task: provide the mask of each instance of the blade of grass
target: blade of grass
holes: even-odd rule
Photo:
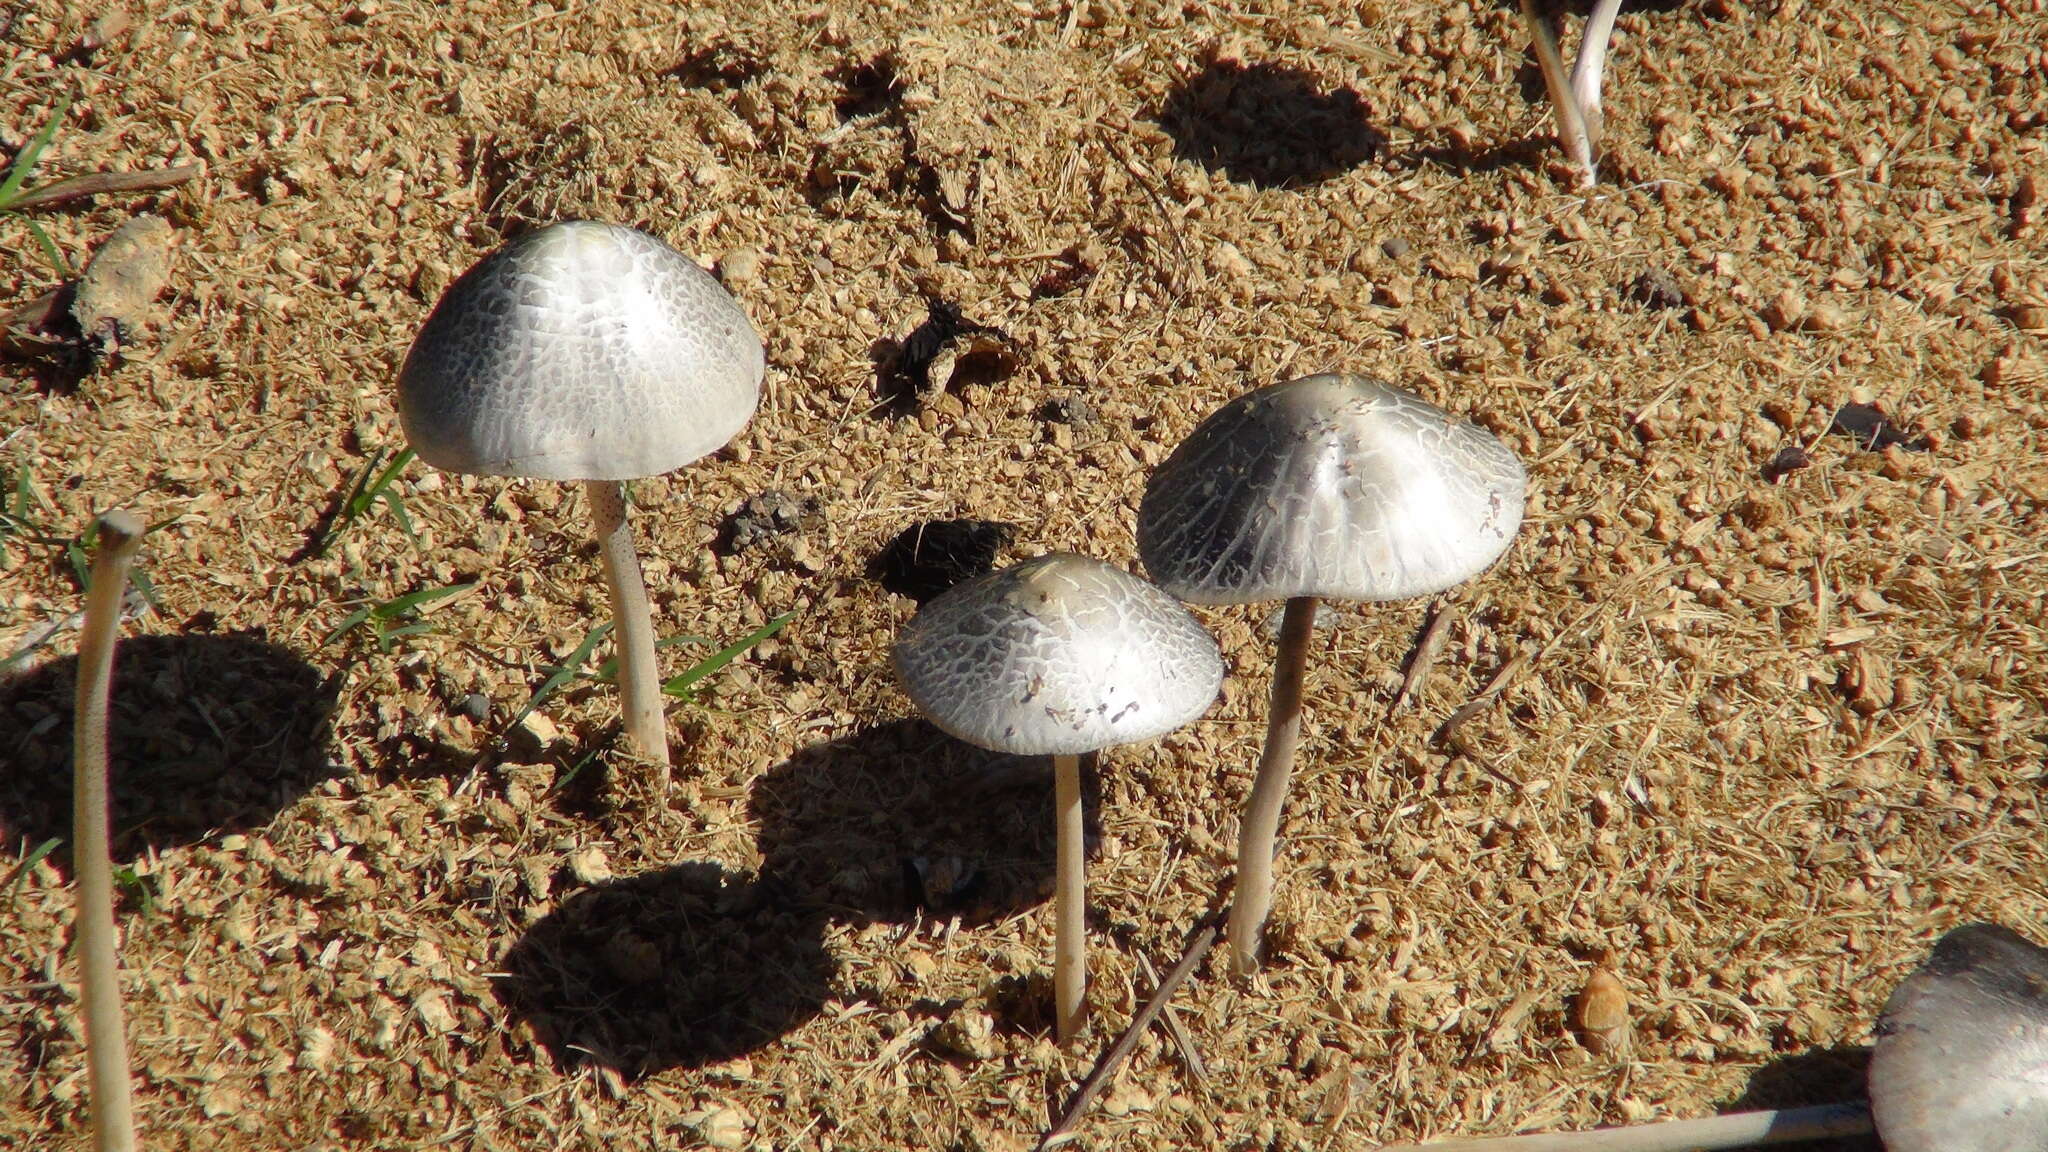
[[[0,212],[10,208],[40,156],[52,141],[72,103],[72,95],[67,92],[61,96],[48,121],[22,150],[11,164],[5,177],[0,179]]]
[[[8,902],[11,907],[18,894],[21,883],[34,867],[53,852],[62,842],[60,838],[51,837],[39,844],[26,855],[15,871],[8,888]]]
[[[799,614],[793,610],[774,617],[760,628],[700,662],[691,668],[665,681],[662,686],[664,694],[686,700],[692,697],[691,687],[705,678],[723,668],[752,648],[774,636]]]
[[[616,683],[617,656],[612,656],[605,659],[593,672],[581,674],[581,678],[597,684],[611,685]],[[713,642],[709,637],[687,634],[663,638],[656,641],[657,650],[684,645],[707,645]]]
[[[493,747],[502,744],[508,734],[517,727],[555,692],[575,677],[577,670],[612,628],[611,623],[607,622],[595,626],[560,666],[554,668],[546,680],[536,689],[522,708],[505,726],[492,743]]]
[[[21,222],[26,226],[41,248],[60,279],[69,280],[75,278],[76,273],[71,264],[45,229],[37,221],[24,217]]]
[[[370,615],[377,620],[393,620],[398,619],[429,604],[461,595],[471,591],[477,587],[476,581],[461,584],[420,589],[397,596],[373,606],[370,610]]]

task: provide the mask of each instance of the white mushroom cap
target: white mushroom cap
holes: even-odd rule
[[[912,701],[940,729],[979,746],[1023,755],[1076,754],[1158,736],[1197,718],[1211,705],[1221,685],[1222,664],[1217,643],[1179,602],[1151,584],[1105,563],[1073,554],[1051,554],[964,582],[925,604],[905,628],[892,653],[897,672]]]
[[[1972,924],[1953,930],[1938,941],[1926,963],[1893,991],[1880,1018],[1874,1053],[1867,1074],[1874,1120],[1888,1152],[2041,1152],[2048,1147],[2048,951],[2000,925]]]
[[[672,471],[724,445],[748,422],[757,406],[764,365],[763,346],[744,313],[716,279],[662,241],[631,228],[579,221],[555,224],[524,235],[478,263],[451,286],[425,322],[401,370],[398,385],[401,420],[412,447],[430,465],[455,472],[564,480],[625,480]]]
[[[1527,474],[1517,457],[1495,437],[1406,392],[1361,376],[1317,375],[1261,389],[1239,397],[1206,418],[1152,475],[1140,510],[1137,546],[1148,569],[1164,588],[1193,603],[1243,603],[1308,596],[1370,601],[1402,599],[1443,590],[1480,573],[1507,548],[1522,520]]]

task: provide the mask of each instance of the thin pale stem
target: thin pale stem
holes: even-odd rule
[[[1054,973],[1056,1033],[1061,1046],[1072,1042],[1084,1024],[1087,977],[1085,925],[1085,850],[1079,755],[1063,754],[1054,756],[1056,825],[1055,952]]]
[[[1584,31],[1572,75],[1574,98],[1586,130],[1590,149],[1596,154],[1604,126],[1601,100],[1604,66],[1621,0],[1596,0]]]
[[[108,717],[112,662],[129,570],[144,530],[139,520],[124,511],[110,511],[100,518],[78,658],[74,737],[74,862],[77,873],[76,943],[81,965],[81,997],[85,1026],[93,1129],[97,1152],[131,1152],[136,1147],[130,1071],[119,987],[109,823]]]
[[[1317,597],[1296,597],[1286,602],[1277,650],[1266,743],[1240,828],[1237,881],[1226,932],[1235,971],[1248,975],[1257,969],[1259,948],[1270,909],[1274,882],[1273,869],[1278,829],[1300,733],[1303,683],[1307,652],[1318,607]]]
[[[1855,1103],[1744,1113],[1577,1133],[1540,1133],[1406,1145],[1385,1145],[1379,1152],[1628,1152],[1698,1152],[1859,1136],[1874,1130],[1867,1104]]]
[[[617,680],[622,698],[625,734],[641,753],[659,766],[659,785],[665,792],[670,782],[670,758],[649,602],[627,519],[624,489],[618,481],[587,481],[585,486],[615,618],[614,637],[617,654]]]
[[[1579,169],[1581,186],[1590,188],[1597,180],[1592,141],[1581,107],[1573,95],[1570,78],[1549,19],[1537,9],[1538,0],[1522,0],[1521,9],[1535,46],[1546,87],[1555,111],[1560,144],[1572,164]]]

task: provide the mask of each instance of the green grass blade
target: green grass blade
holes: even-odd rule
[[[495,743],[502,742],[507,734],[516,728],[554,693],[576,676],[578,669],[613,627],[608,622],[595,626],[561,665],[553,669],[550,675],[534,692],[525,704],[501,732]]]
[[[72,103],[72,95],[67,92],[61,97],[48,121],[11,164],[4,179],[0,179],[0,211],[6,210],[17,196],[41,154],[52,141]]]
[[[42,842],[29,852],[16,869],[9,885],[8,894],[9,906],[13,904],[22,882],[38,863],[48,856],[62,843],[61,839],[53,837]]]
[[[370,616],[381,621],[395,620],[427,604],[467,593],[477,587],[477,582],[473,581],[457,585],[421,589],[395,597],[374,606],[370,610]]]
[[[665,681],[662,686],[663,694],[687,700],[692,696],[691,687],[705,678],[721,669],[754,647],[774,636],[799,614],[793,610],[774,617],[760,628],[708,657],[693,667]]]
[[[45,229],[35,220],[23,217],[22,222],[35,238],[60,279],[71,279],[76,275],[70,263]]]
[[[368,489],[386,450],[379,448],[358,472],[342,505],[343,521],[352,520],[367,511],[372,499],[368,496]]]
[[[323,647],[332,644],[368,620],[372,610],[372,606],[364,606],[352,612],[333,630],[321,642]]]

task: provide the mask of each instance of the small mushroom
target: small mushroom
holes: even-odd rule
[[[765,364],[761,342],[739,305],[712,276],[660,240],[631,228],[575,220],[526,234],[486,257],[451,285],[422,327],[399,374],[398,397],[403,427],[417,455],[435,467],[462,473],[585,482],[617,625],[618,673],[628,738],[659,765],[665,787],[670,764],[647,594],[626,518],[625,480],[654,476],[682,467],[724,445],[749,421],[757,404]]]
[[[1957,928],[1939,939],[1927,961],[1892,992],[1879,1019],[1868,1079],[1873,1116],[1888,1152],[2038,1152],[2048,1148],[2048,952],[2005,927],[1981,923]]]
[[[984,748],[1021,755],[1053,755],[1056,793],[1055,1016],[1060,1043],[1070,1042],[1083,1024],[1086,981],[1084,855],[1079,758],[1109,747],[1151,738],[1180,727],[1207,711],[1221,685],[1222,665],[1217,644],[1185,607],[1156,587],[1100,561],[1072,554],[1051,554],[967,581],[928,601],[905,627],[892,653],[897,673],[914,704],[942,731]]]
[[[1252,972],[1271,900],[1274,845],[1300,728],[1301,690],[1309,640],[1320,597],[1380,602],[1440,592],[1483,571],[1507,548],[1522,519],[1526,478],[1522,464],[1497,438],[1404,391],[1359,376],[1317,375],[1245,393],[1205,419],[1156,471],[1147,485],[1139,516],[1138,548],[1148,569],[1163,587],[1191,603],[1223,604],[1285,599],[1265,749],[1241,826],[1237,885],[1228,927],[1233,962],[1239,972]]]

